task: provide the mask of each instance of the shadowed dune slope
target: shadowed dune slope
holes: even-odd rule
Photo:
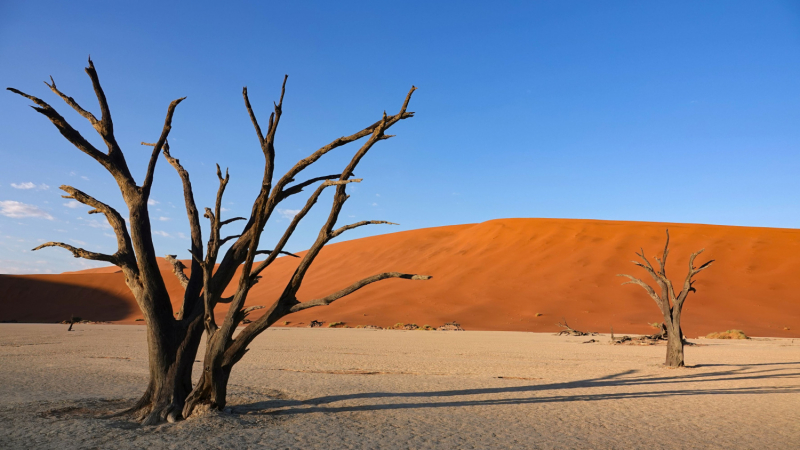
[[[340,289],[361,278],[387,270],[434,275],[431,281],[415,281],[392,279],[373,284],[329,306],[314,308],[286,317],[291,326],[316,320],[388,326],[398,322],[437,325],[454,320],[471,330],[555,331],[562,316],[575,328],[607,333],[612,325],[616,333],[650,333],[653,329],[647,324],[662,321],[656,305],[639,286],[621,285],[618,273],[629,273],[649,282],[646,272],[630,263],[641,246],[649,258],[662,252],[666,227],[672,235],[667,272],[678,287],[687,273],[689,254],[705,247],[695,265],[715,258],[714,265],[696,277],[697,292],[690,295],[684,308],[683,329],[689,337],[735,328],[756,336],[800,337],[800,230],[680,224],[554,219],[500,219],[477,224],[422,229],[371,237],[329,245],[321,252],[298,296],[300,302],[320,297]],[[26,276],[4,276],[0,278],[1,320],[50,321],[74,313],[86,318],[133,323],[140,314],[119,273],[105,273],[103,269],[90,273]],[[247,305],[269,305],[282,290],[298,260],[284,256],[277,260],[251,292]],[[122,319],[107,312],[115,302],[101,299],[103,290],[129,302],[131,313]],[[162,270],[178,310],[181,288],[163,260]],[[53,282],[93,287],[92,302],[80,297],[81,291],[52,289]],[[52,282],[38,290],[29,286],[22,299],[13,286],[21,279]],[[76,304],[86,308],[86,312],[78,310]]]
[[[124,281],[121,273],[103,275],[99,277],[93,274],[57,275],[32,275],[22,276],[0,275],[0,320],[16,320],[20,322],[58,322],[70,319],[73,315],[85,319],[99,321],[125,321],[139,314],[138,308]]]

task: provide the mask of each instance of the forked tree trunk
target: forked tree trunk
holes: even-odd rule
[[[130,410],[144,425],[158,423],[165,420],[172,422],[180,418],[187,397],[192,390],[192,369],[203,333],[202,317],[198,317],[186,326],[181,325],[153,326],[154,322],[147,322],[147,336],[149,367],[149,378],[148,386],[143,395]]]

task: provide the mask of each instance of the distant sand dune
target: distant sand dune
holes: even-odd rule
[[[662,320],[654,302],[637,286],[623,286],[616,273],[627,273],[646,278],[646,274],[630,262],[641,246],[650,258],[663,248],[665,227],[670,229],[672,244],[667,269],[676,285],[683,282],[690,253],[705,247],[697,262],[716,259],[714,266],[697,277],[697,293],[691,294],[684,310],[683,325],[686,335],[695,336],[736,328],[754,336],[800,337],[800,230],[704,225],[555,219],[500,219],[477,224],[429,228],[377,236],[334,244],[323,249],[298,295],[301,302],[323,296],[361,278],[387,270],[434,275],[431,281],[388,280],[368,287],[329,306],[314,308],[286,317],[291,326],[315,320],[388,326],[398,322],[437,325],[454,320],[471,330],[556,331],[555,323],[563,316],[574,328],[605,332],[612,326],[617,333],[646,333],[652,330],[647,324]],[[115,267],[61,275],[0,276],[0,320],[16,319],[27,322],[49,322],[66,319],[73,314],[89,319],[131,323],[142,316]],[[292,257],[278,258],[249,296],[248,305],[269,304],[279,294],[298,261]],[[178,304],[182,290],[166,262],[160,261],[174,304]]]

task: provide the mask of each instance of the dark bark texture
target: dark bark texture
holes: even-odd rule
[[[689,259],[689,269],[683,285],[677,296],[673,284],[667,277],[665,268],[669,251],[669,230],[665,232],[667,236],[662,258],[654,257],[659,265],[658,269],[654,268],[646,257],[642,248],[637,254],[643,262],[631,261],[636,265],[644,269],[656,283],[660,291],[660,295],[650,285],[639,279],[627,274],[617,275],[630,279],[623,284],[636,284],[642,287],[656,303],[662,313],[664,327],[667,333],[667,351],[665,365],[671,367],[684,367],[684,338],[680,324],[683,305],[689,293],[697,291],[694,287],[694,276],[711,265],[715,260],[708,261],[695,269],[694,260],[704,249],[699,250],[691,255]]]
[[[34,110],[45,116],[71,144],[101,164],[115,178],[128,210],[128,222],[112,207],[73,187],[61,186],[66,196],[91,207],[89,214],[103,214],[115,232],[118,248],[114,254],[97,253],[60,242],[49,242],[34,248],[60,247],[70,251],[75,257],[107,262],[119,266],[146,320],[149,357],[150,379],[145,392],[129,413],[146,425],[188,417],[198,405],[221,409],[225,406],[227,385],[234,365],[243,357],[253,339],[285,315],[311,307],[327,305],[374,282],[389,278],[427,280],[431,276],[388,272],[366,278],[323,298],[302,302],[295,297],[307,272],[324,245],[347,230],[371,224],[392,224],[385,221],[367,220],[335,228],[338,217],[347,199],[346,185],[362,181],[352,177],[357,165],[377,142],[393,137],[384,132],[400,121],[414,116],[406,110],[415,87],[411,88],[397,114],[389,116],[384,112],[380,120],[351,135],[338,138],[299,161],[278,180],[274,181],[275,137],[281,118],[287,78],[284,78],[279,101],[275,103],[264,134],[249,100],[247,88],[243,89],[243,99],[265,160],[264,175],[248,218],[240,217],[221,220],[223,194],[231,177],[217,166],[218,189],[213,209],[205,207],[203,216],[210,221],[210,234],[204,249],[200,218],[188,172],[170,152],[168,138],[176,108],[184,99],[176,99],[168,105],[164,125],[155,143],[141,143],[153,148],[142,184],[136,183],[116,139],[109,106],[93,63],[90,59],[86,72],[91,80],[101,113],[99,119],[57,88],[53,79],[47,86],[59,97],[92,125],[107,147],[107,152],[97,149],[75,129],[52,107],[41,99],[12,88],[7,89],[32,101]],[[186,276],[185,267],[173,254],[166,257],[184,290],[180,311],[175,312],[157,264],[147,207],[157,162],[162,154],[181,179],[190,232],[191,273]],[[260,275],[280,254],[299,258],[297,268],[281,294],[259,319],[251,322],[234,338],[234,332],[252,310],[265,307],[244,307],[250,288],[260,280]],[[328,186],[335,189],[330,212],[315,242],[301,259],[284,248],[298,225]],[[313,185],[317,186],[300,212],[293,219],[277,243],[269,250],[259,249],[261,235],[274,210],[281,202]],[[365,137],[364,142],[341,173],[316,177],[296,183],[294,179],[328,152]],[[204,333],[207,344],[201,377],[197,385],[192,385],[192,366]],[[238,221],[245,222],[241,233],[222,237],[222,227]],[[229,312],[221,324],[216,323],[213,310],[220,303],[230,304]],[[222,297],[239,267],[243,268],[233,297]],[[220,256],[221,249],[229,240],[233,244]],[[255,262],[256,255],[267,255],[263,261]]]

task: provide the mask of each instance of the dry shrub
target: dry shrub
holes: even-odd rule
[[[464,331],[464,330],[460,325],[460,324],[454,321],[453,322],[447,323],[436,329],[439,331]]]
[[[733,330],[729,330],[722,332],[715,332],[711,333],[706,336],[707,339],[751,339],[741,330],[731,329]]]

